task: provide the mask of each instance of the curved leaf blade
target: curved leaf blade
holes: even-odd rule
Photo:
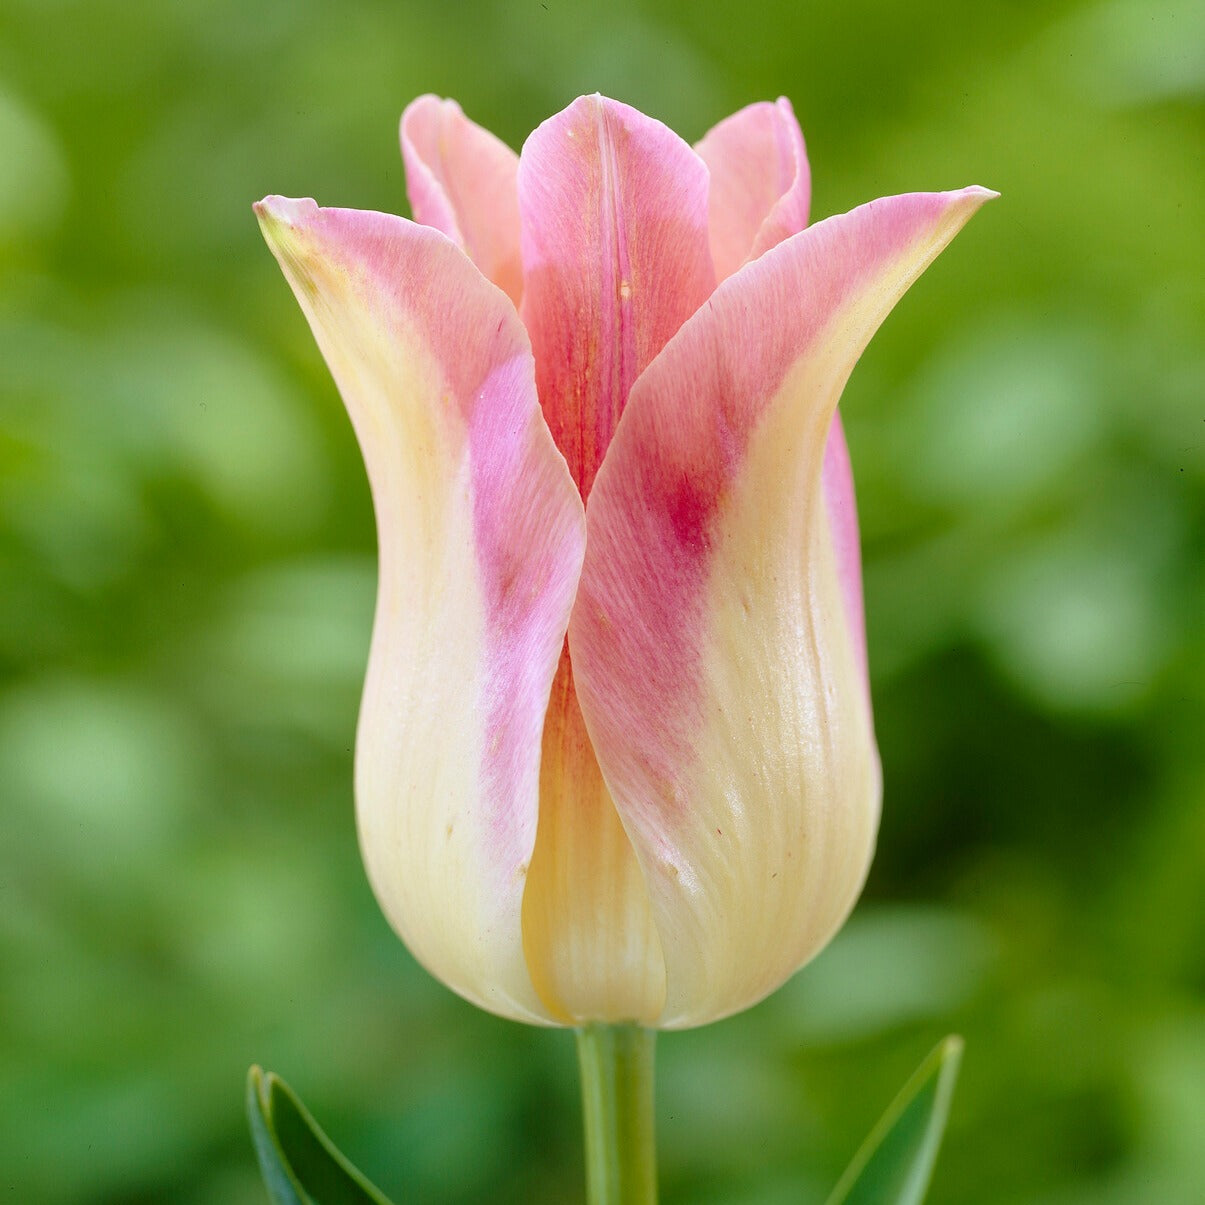
[[[285,1082],[275,1075],[253,1065],[248,1074],[246,1100],[249,1123],[263,1179],[274,1205],[391,1205],[388,1199],[359,1172],[338,1150]]]
[[[963,1049],[963,1040],[953,1034],[942,1041],[920,1065],[866,1139],[830,1196],[826,1205],[921,1205],[928,1188],[943,1135]]]

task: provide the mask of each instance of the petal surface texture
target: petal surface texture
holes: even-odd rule
[[[584,533],[582,503],[538,409],[529,341],[513,306],[442,233],[398,218],[270,197],[257,208],[266,237],[296,293],[347,406],[364,455],[377,517],[381,571],[375,625],[357,739],[356,784],[358,831],[368,874],[382,908],[412,951],[438,978],[481,1007],[518,1020],[555,1023],[533,988],[522,949],[522,894],[535,839],[543,719],[580,570]]]
[[[806,228],[809,217],[811,178],[804,140],[791,104],[784,96],[775,103],[762,102],[748,106],[714,127],[695,147],[710,170],[710,237],[717,278],[722,280],[765,251]],[[860,538],[851,462],[839,412],[834,414],[826,442],[823,476],[826,515],[831,529],[848,621],[855,640],[869,695],[861,569]]]
[[[717,280],[724,280],[746,262],[807,227],[811,188],[810,172],[803,136],[789,101],[782,97],[775,103],[761,102],[742,109],[711,129],[695,147],[710,172],[709,219],[711,248]]]
[[[629,107],[598,96],[583,97],[536,129],[522,148],[518,181],[524,282],[523,315],[533,343],[540,401],[551,430],[585,498],[604,456],[634,380],[684,322],[705,301],[715,285],[708,244],[708,177],[706,167],[692,149],[667,127]]]
[[[707,170],[696,154],[668,128],[628,107],[595,95],[578,100],[534,131],[520,154],[519,189],[524,273],[523,316],[532,338],[541,406],[583,496],[588,494],[636,377],[711,292],[714,282],[707,235]],[[558,671],[545,728],[539,830],[524,906],[524,929],[530,972],[547,1007],[558,1017],[574,1021],[654,1021],[664,1006],[665,968],[643,875],[596,762],[575,693],[572,667],[566,654]]]
[[[665,999],[665,963],[643,874],[602,777],[576,697],[567,649],[555,679],[545,728],[541,769],[539,829],[523,904],[524,938],[530,972],[543,1004],[562,1022],[652,1023],[661,1015]]]
[[[505,291],[518,306],[522,292],[517,187],[518,155],[491,133],[468,119],[456,102],[428,95],[416,99],[404,110],[400,127],[400,140],[411,207],[416,221],[440,230],[464,249],[483,274]]]
[[[867,342],[901,295],[991,193],[970,190],[886,198],[818,224],[772,248],[724,282],[638,381],[587,505],[588,550],[569,632],[577,689],[599,763],[645,874],[666,962],[668,1000],[659,1025],[680,1028],[713,1020],[754,1004],[819,951],[843,921],[861,888],[873,849],[880,804],[880,773],[857,638],[851,631],[839,550],[823,486],[826,437],[841,390]]]
[[[833,416],[825,444],[821,481],[824,503],[824,513],[832,543],[847,625],[861,671],[869,707],[871,701],[862,582],[861,547],[852,465],[840,415],[838,410]]]

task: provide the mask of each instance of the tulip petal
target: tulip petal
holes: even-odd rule
[[[870,691],[862,581],[860,537],[852,465],[839,411],[834,411],[826,440],[821,479],[827,521],[829,526],[847,625],[861,670],[869,703]]]
[[[588,548],[569,633],[578,693],[599,763],[646,877],[667,966],[667,1004],[659,1025],[676,1028],[715,1019],[757,1002],[824,946],[854,903],[869,864],[879,815],[880,778],[867,693],[845,602],[835,517],[822,483],[826,434],[841,390],[864,346],[901,295],[990,193],[969,190],[886,198],[810,228],[770,250],[725,282],[639,379],[587,507]]]
[[[400,141],[412,211],[417,222],[437,228],[462,247],[485,276],[503,289],[517,306],[522,292],[517,185],[518,155],[491,133],[468,119],[456,102],[425,94],[411,103],[404,112],[400,124]]]
[[[710,212],[711,247],[718,280],[724,280],[748,261],[807,227],[811,189],[810,170],[803,137],[790,102],[782,96],[775,104],[763,102],[748,106],[714,127],[695,147],[711,171]],[[851,464],[840,415],[835,412],[826,442],[823,484],[847,614],[869,690],[862,595],[860,542]]]
[[[553,1019],[533,989],[522,952],[521,895],[535,839],[542,721],[580,570],[584,533],[582,503],[538,409],[529,342],[514,308],[443,234],[400,218],[346,210],[320,210],[311,202],[269,198],[256,206],[266,237],[292,285],[343,396],[363,451],[377,516],[381,566],[376,618],[357,739],[357,819],[368,875],[385,913],[421,962],[466,998],[506,1017],[549,1024]]]
[[[689,147],[666,127],[623,105],[596,96],[581,99],[532,133],[520,158],[519,189],[525,278],[523,312],[535,350],[540,399],[553,433],[584,495],[588,493],[634,379],[707,295],[714,283],[707,244],[705,167]],[[524,929],[529,968],[543,1002],[556,1016],[573,1021],[652,1021],[664,1007],[665,967],[641,871],[601,775],[587,735],[567,655],[553,687],[544,736],[539,827],[524,905]]]
[[[629,107],[596,95],[581,98],[534,130],[521,151],[518,180],[524,282],[523,313],[535,353],[540,401],[552,432],[585,498],[609,443],[633,381],[679,327],[708,297],[714,284],[707,234],[707,170],[693,150],[668,128]]]
[[[523,905],[524,943],[531,977],[545,1006],[564,1023],[652,1023],[660,1015],[665,1003],[665,964],[642,871],[602,777],[576,697],[567,649],[554,682],[545,727],[540,778],[540,819]]]
[[[811,190],[810,171],[803,137],[789,100],[780,97],[776,103],[762,102],[745,107],[711,129],[695,147],[710,171],[709,221],[711,250],[717,280],[724,280],[749,260],[807,227]]]

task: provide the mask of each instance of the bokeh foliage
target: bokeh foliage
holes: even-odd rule
[[[253,1061],[285,1074],[351,1158],[397,1199],[553,1203],[581,1198],[572,1040],[481,1016],[420,972],[379,916],[358,864],[351,809],[351,749],[375,575],[371,508],[357,451],[336,394],[248,208],[268,191],[402,212],[405,201],[394,127],[403,103],[427,89],[449,95],[512,143],[578,93],[598,89],[640,106],[691,137],[748,100],[791,95],[810,142],[818,217],[884,193],[980,183],[1002,191],[915,288],[864,357],[842,404],[861,491],[872,665],[887,798],[879,853],[863,903],[842,937],[783,991],[743,1017],[660,1042],[660,1121],[665,1201],[733,1205],[818,1201],[923,1052],[951,1029],[967,1037],[963,1074],[931,1200],[937,1205],[1188,1205],[1205,1182],[1205,649],[1203,9],[1166,0],[949,5],[944,2],[446,0],[437,5],[337,0],[3,0],[0,35],[0,1192],[28,1205],[247,1205],[264,1200],[241,1111],[242,1078]]]

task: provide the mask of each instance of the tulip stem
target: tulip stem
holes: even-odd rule
[[[656,1160],[654,1129],[654,1032],[635,1026],[592,1025],[576,1031],[582,1083],[588,1205],[655,1205],[657,1199]]]

